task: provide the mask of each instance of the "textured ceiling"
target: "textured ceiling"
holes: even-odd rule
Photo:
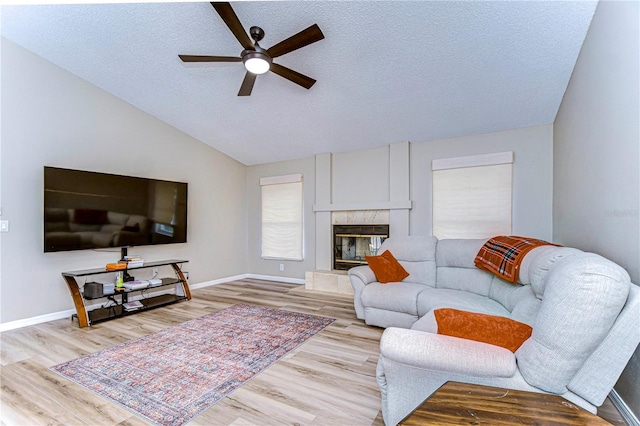
[[[1,35],[247,165],[382,146],[399,141],[416,142],[553,123],[597,3],[590,1],[275,1],[251,2],[231,3],[245,28],[259,24],[267,33],[261,44],[265,49],[317,22],[326,39],[278,58],[276,62],[318,80],[308,91],[272,73],[258,76],[251,97],[236,97],[245,72],[241,63],[187,66],[178,59],[178,54],[239,56],[242,48],[208,2],[2,6]]]

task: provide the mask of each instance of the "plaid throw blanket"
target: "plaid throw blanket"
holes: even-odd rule
[[[516,236],[496,236],[487,241],[479,251],[474,261],[476,267],[492,273],[505,280],[511,283],[517,284],[520,265],[526,253],[537,247],[545,245],[557,245],[542,240],[527,238]]]

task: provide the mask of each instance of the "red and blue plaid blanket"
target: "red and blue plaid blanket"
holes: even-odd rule
[[[519,273],[520,265],[526,253],[537,247],[545,245],[558,245],[541,240],[516,236],[497,236],[488,240],[479,251],[474,261],[475,265],[479,268],[494,274],[511,283],[517,283]]]

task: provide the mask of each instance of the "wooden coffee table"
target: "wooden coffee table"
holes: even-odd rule
[[[436,391],[402,421],[398,424],[403,426],[426,425],[458,425],[462,424],[499,426],[526,425],[610,425],[610,423],[557,395],[537,393],[455,382],[447,382]]]

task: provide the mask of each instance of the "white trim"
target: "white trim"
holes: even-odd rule
[[[279,176],[267,177],[260,178],[260,186],[280,184],[293,183],[302,182],[303,176],[300,172],[295,174],[283,175]]]
[[[305,285],[305,279],[290,278],[286,277],[274,276],[263,275],[253,274],[246,274],[246,278],[263,280],[280,282],[292,284],[298,284]]]
[[[69,318],[76,313],[76,309],[69,309],[71,310],[62,311],[38,316],[9,322],[0,324],[0,332],[2,332],[20,328],[60,319]]]
[[[0,324],[0,333],[20,328],[56,320],[69,318],[76,313],[75,309],[61,311],[42,315],[8,322]],[[305,284],[305,280],[292,278],[273,276],[250,274],[242,274],[240,275],[232,276],[191,285],[188,286],[192,290],[210,286],[239,280],[247,278],[258,279],[270,281],[276,281],[294,284]],[[102,306],[104,302],[85,307],[89,310]],[[138,300],[143,298],[140,294],[130,298],[130,300]]]
[[[436,159],[432,160],[432,170],[440,170],[458,168],[473,167],[493,165],[513,163],[513,151],[496,153],[470,156]]]
[[[198,289],[214,285],[223,284],[228,282],[235,281],[247,278],[247,274],[238,275],[219,279],[199,283],[193,285],[189,285],[189,288],[192,290]]]
[[[373,202],[371,203],[353,203],[331,204],[316,204],[312,207],[314,212],[350,211],[369,210],[410,210],[412,207],[412,200],[405,200],[403,201]]]
[[[625,402],[620,396],[614,388],[609,395],[610,400],[614,406],[618,411],[628,426],[640,426],[640,422],[638,419]]]
[[[271,281],[281,282],[293,284],[305,284],[305,279],[290,278],[286,277],[264,275],[254,274],[243,274],[239,275],[205,282],[194,285],[190,285],[190,289],[197,289],[206,287],[225,283],[249,278],[250,279],[258,279],[262,280]]]

